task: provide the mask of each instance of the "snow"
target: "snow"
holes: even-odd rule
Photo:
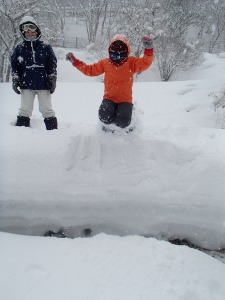
[[[133,123],[136,129],[128,134],[118,131],[113,134],[102,132],[97,115],[103,92],[103,84],[100,78],[85,77],[64,60],[66,49],[55,49],[59,60],[57,89],[52,98],[59,125],[59,130],[46,131],[36,100],[30,128],[19,128],[14,126],[21,98],[12,91],[10,83],[0,83],[1,106],[0,115],[1,136],[0,151],[0,176],[1,180],[0,197],[0,269],[5,271],[0,273],[1,299],[71,299],[137,299],[168,300],[185,299],[224,300],[224,291],[225,264],[195,249],[172,245],[164,240],[179,238],[188,240],[198,246],[213,250],[225,248],[225,132],[220,125],[213,107],[214,96],[224,88],[225,54],[215,55],[206,54],[203,63],[193,71],[181,73],[170,82],[161,82],[156,79],[155,66],[137,77],[133,91],[135,108]],[[41,237],[47,229],[57,230],[65,226],[69,239],[61,239]],[[90,63],[92,58],[89,52],[73,51],[78,58]],[[91,238],[81,238],[84,228],[92,228]]]
[[[171,246],[171,244],[153,239],[146,239],[142,237],[127,237],[109,236],[101,234],[90,239],[62,239],[16,236],[1,234],[1,252],[11,259],[1,260],[1,271],[0,279],[3,284],[1,288],[1,299],[22,299],[26,300],[53,299],[98,299],[117,300],[121,299],[140,300],[152,299],[171,300],[189,299],[202,300],[223,300],[225,293],[224,281],[225,269],[222,263],[198,251],[194,251],[186,247]],[[13,269],[11,273],[6,272]]]

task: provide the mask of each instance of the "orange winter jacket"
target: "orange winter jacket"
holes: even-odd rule
[[[130,48],[128,40],[122,35],[117,35],[111,40],[110,45],[117,40],[121,40],[127,44],[128,50],[128,57],[119,64],[113,62],[108,58],[103,59],[98,62],[91,65],[88,65],[83,62],[79,61],[79,63],[75,65],[79,71],[88,76],[98,76],[104,73],[104,94],[103,99],[109,99],[116,103],[127,102],[132,103],[132,96],[133,76],[135,73],[144,71],[152,64],[153,58],[153,50],[145,49],[144,57],[140,58],[132,56],[129,56],[130,52]]]

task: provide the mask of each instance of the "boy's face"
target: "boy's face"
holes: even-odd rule
[[[37,32],[35,31],[31,31],[29,30],[25,32],[25,38],[29,40],[32,40],[36,38],[37,36]]]
[[[116,63],[119,63],[127,58],[128,46],[122,41],[119,40],[112,43],[109,48],[109,56],[110,60]]]
[[[37,37],[37,26],[35,24],[31,23],[26,23],[22,25],[22,31],[24,35],[24,36],[27,40],[31,40],[31,41],[36,39]]]

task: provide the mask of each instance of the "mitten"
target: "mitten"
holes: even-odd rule
[[[13,76],[12,81],[12,87],[15,92],[15,93],[20,94],[20,90],[17,88],[20,87],[20,80],[18,76]]]
[[[66,56],[66,60],[70,61],[72,64],[72,65],[76,67],[77,66],[81,63],[80,62],[72,53],[68,53]]]
[[[56,86],[56,82],[57,78],[56,75],[52,74],[48,76],[49,83],[50,87],[50,94],[53,94],[55,90]]]
[[[151,38],[146,36],[145,35],[142,39],[142,41],[144,48],[149,49],[153,49],[153,42]]]

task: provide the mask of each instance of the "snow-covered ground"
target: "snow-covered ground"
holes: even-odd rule
[[[167,242],[135,236],[124,237],[112,236],[101,234],[91,238],[65,239],[30,237],[5,234],[1,233],[0,237],[1,241],[0,255],[0,263],[1,269],[0,276],[1,300],[58,300],[65,299],[88,300],[145,300],[149,299],[154,300],[224,300],[225,290],[224,282],[225,274],[225,265],[201,252],[185,247],[171,245]]]
[[[102,79],[85,77],[63,59],[66,51],[62,49],[56,49],[59,60],[57,91],[53,94],[53,104],[59,124],[59,130],[46,131],[36,102],[30,128],[19,128],[14,126],[21,98],[12,91],[10,83],[0,83],[0,120],[1,132],[0,155],[0,231],[9,233],[0,233],[0,270],[1,299],[63,299],[121,299],[184,300],[189,299],[224,300],[225,290],[224,284],[225,264],[194,249],[172,245],[162,240],[184,238],[201,247],[213,250],[225,249],[225,132],[222,128],[224,112],[215,113],[212,102],[225,84],[225,55],[206,55],[203,64],[192,72],[181,73],[170,82],[165,83],[158,81],[155,67],[140,75],[134,85],[133,93],[135,106],[134,115],[135,130],[128,134],[119,131],[113,134],[107,134],[101,130],[97,115],[103,92]],[[72,238],[81,236],[85,228],[92,228],[91,238],[61,239],[39,237],[48,229],[55,230],[65,226],[67,235]],[[75,51],[77,57],[88,62],[92,61],[90,54]],[[37,237],[17,235],[18,233]]]

